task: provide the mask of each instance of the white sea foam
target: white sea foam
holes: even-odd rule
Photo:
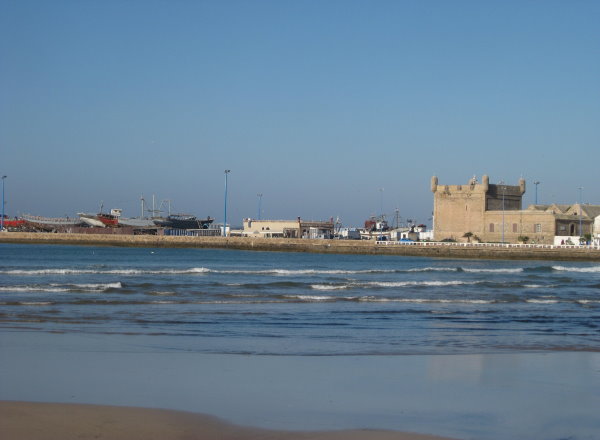
[[[574,267],[556,266],[552,266],[553,270],[558,271],[576,272],[587,273],[596,273],[600,272],[600,266],[588,267]]]
[[[315,285],[311,285],[311,288],[315,290],[324,290],[322,291],[331,290],[341,290],[346,289],[352,287],[349,285],[333,285],[317,284],[313,284]]]
[[[457,272],[458,270],[457,268],[443,267],[427,267],[425,268],[416,268],[408,269],[407,272],[428,272],[432,271],[447,272]]]
[[[111,288],[116,289],[122,288],[122,285],[119,281],[114,283],[90,284],[89,283],[83,284],[56,284],[54,283],[46,285],[28,285],[6,286],[0,286],[0,291],[11,292],[67,292],[75,290],[94,291],[103,291]]]
[[[552,304],[560,302],[558,300],[548,299],[529,299],[525,301],[528,303],[541,304]]]
[[[306,295],[285,295],[282,297],[290,299],[297,299],[305,301],[328,301],[336,299],[335,297],[328,296]]]
[[[267,269],[245,270],[230,270],[208,269],[206,270],[211,273],[232,274],[261,275],[301,276],[304,275],[329,275],[360,274],[395,273],[404,271],[393,269],[386,270],[382,269],[349,270],[327,269]]]
[[[132,269],[108,269],[104,270],[90,269],[72,269],[68,268],[46,269],[0,270],[0,273],[12,275],[67,275],[90,274],[105,274],[128,275],[151,274],[185,274],[206,273],[212,270],[202,267],[197,268],[179,269],[160,269],[154,270]]]
[[[496,301],[490,300],[468,299],[441,299],[419,298],[387,298],[368,296],[359,298],[359,301],[370,302],[387,302],[408,303],[423,304],[421,303],[434,304],[491,304]]]
[[[92,284],[74,284],[69,286],[73,286],[69,290],[77,289],[86,290],[101,290],[114,289],[118,289],[122,288],[121,282],[113,282],[115,283]],[[55,284],[50,284],[53,285]]]
[[[519,273],[524,271],[524,269],[522,268],[499,268],[495,269],[473,268],[463,268],[461,269],[465,272],[478,273]]]
[[[452,280],[448,281],[408,281],[386,282],[375,281],[366,283],[363,284],[369,286],[386,287],[396,287],[419,286],[442,286],[465,285],[469,285],[478,284],[478,281],[469,281]]]
[[[349,274],[356,274],[379,273],[390,273],[397,272],[394,270],[379,270],[375,269],[363,270],[322,270],[312,269],[300,270],[278,269],[273,269],[271,270],[258,271],[254,273],[265,274],[288,275],[288,276],[303,275],[309,275],[313,274],[317,275],[321,274],[326,275]]]
[[[65,287],[59,288],[61,287],[41,286],[0,286],[0,291],[5,292],[66,292],[71,290]]]
[[[33,270],[35,269],[27,270],[23,270],[20,269],[16,270],[1,270],[0,273],[12,275],[32,275],[63,274],[82,274],[101,273],[101,272],[89,270],[63,269],[45,269]]]

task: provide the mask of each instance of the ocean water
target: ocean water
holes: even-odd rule
[[[0,249],[0,328],[4,331],[27,331],[66,334],[142,336],[151,343],[168,345],[169,349],[217,354],[286,355],[376,355],[496,353],[522,351],[600,350],[600,264],[583,262],[451,260],[388,256],[332,255],[193,249],[167,249],[14,245],[1,244]]]

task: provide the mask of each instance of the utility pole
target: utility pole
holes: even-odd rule
[[[2,214],[0,225],[0,231],[3,231],[4,229],[5,208],[5,180],[8,176],[4,175],[1,177],[2,181],[2,211],[1,216]]]
[[[227,235],[226,231],[227,219],[227,206],[228,184],[228,174],[232,171],[227,169],[225,171],[224,169],[225,179],[225,183],[224,204],[224,221],[222,235],[224,237],[228,236]]]
[[[263,195],[264,194],[261,193],[257,194],[258,200],[258,206],[257,219],[260,220],[261,218],[261,204]]]
[[[582,193],[583,187],[579,187],[579,233],[580,237],[583,237],[582,222]]]

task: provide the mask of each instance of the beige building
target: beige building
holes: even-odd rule
[[[600,213],[600,205],[531,205],[528,209],[522,210],[522,197],[526,189],[525,179],[521,179],[518,185],[490,184],[488,176],[483,176],[480,184],[474,177],[465,185],[439,185],[437,176],[431,178],[431,189],[434,195],[434,240],[449,239],[459,241],[479,240],[485,242],[496,242],[517,243],[524,237],[528,237],[529,242],[553,244],[556,236],[579,236],[591,233],[594,220]]]
[[[299,217],[295,220],[268,220],[244,219],[242,236],[252,237],[273,238],[277,237],[284,238],[311,238],[315,239],[322,238],[329,238],[333,237],[334,229],[333,219],[328,222],[316,221],[305,221]]]

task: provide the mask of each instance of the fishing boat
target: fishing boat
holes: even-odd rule
[[[47,217],[25,214],[20,217],[27,222],[35,225],[55,227],[60,226],[76,226],[82,223],[81,219],[77,217],[73,218],[68,217],[58,218]]]
[[[148,218],[140,217],[135,217],[129,218],[119,217],[119,225],[124,226],[136,227],[147,228],[152,228],[156,226],[153,220]]]
[[[110,214],[101,212],[97,214],[78,213],[80,220],[84,223],[90,226],[97,227],[117,227],[119,223],[119,218],[121,211],[120,209],[112,209]]]
[[[210,225],[214,220],[210,217],[203,219],[199,219],[193,215],[185,214],[172,214],[165,218],[153,219],[155,225],[166,228],[181,229],[208,229]]]
[[[10,219],[5,214],[2,220],[2,226],[5,228],[17,228],[21,227],[25,224],[25,220],[21,219],[15,217],[14,219]]]

